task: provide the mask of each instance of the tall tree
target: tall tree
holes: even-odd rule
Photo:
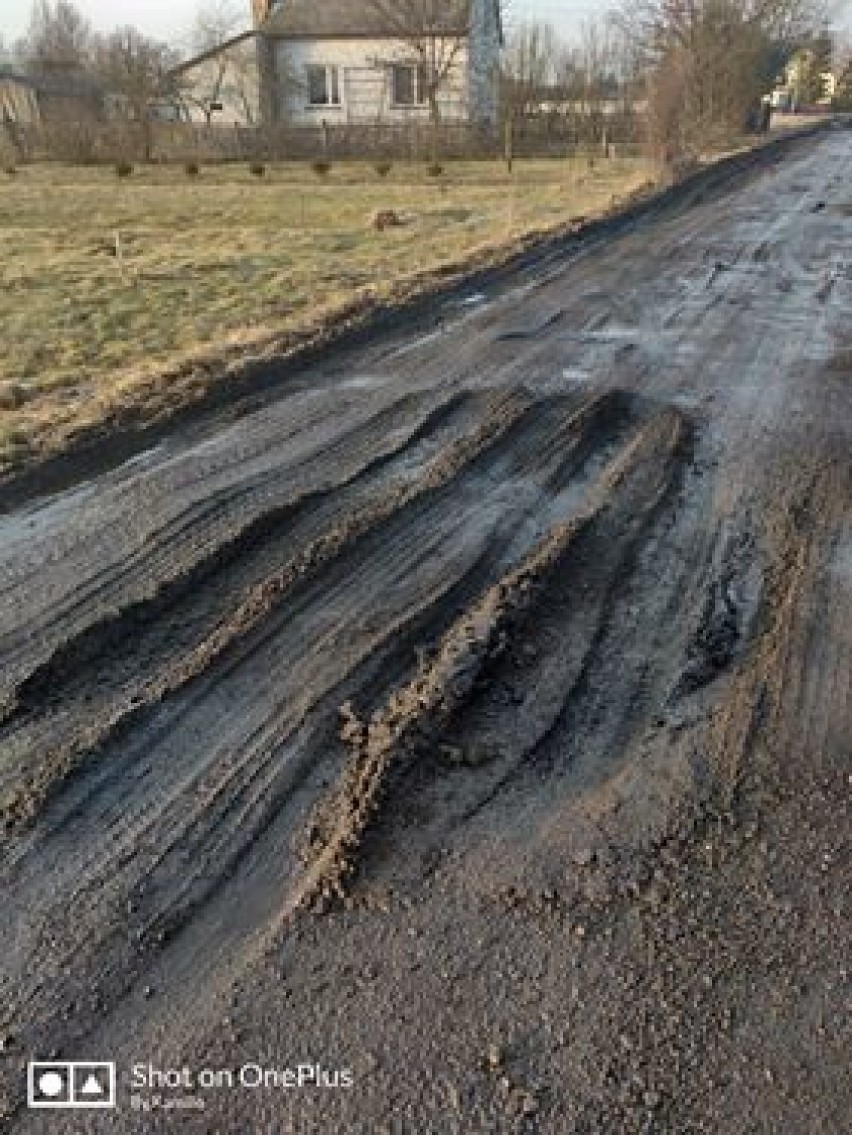
[[[84,68],[90,60],[92,45],[92,32],[89,24],[71,0],[34,0],[28,31],[21,45],[21,53],[28,67],[34,70],[44,70],[56,68]]]
[[[151,127],[154,104],[161,100],[178,97],[178,84],[173,71],[179,60],[177,52],[169,46],[147,37],[132,27],[124,27],[96,40],[94,55],[96,69],[107,91],[117,99],[118,110],[129,120],[138,123],[142,133],[145,160],[150,160],[152,149],[152,132]]]
[[[196,11],[192,36],[192,47],[197,54],[211,50],[246,29],[250,22],[244,4],[236,0],[202,0]]]
[[[810,37],[822,16],[819,0],[629,0],[620,17],[639,48],[648,79],[649,122],[652,136],[668,153],[699,149],[716,135],[730,134],[742,129],[792,52]]]
[[[503,58],[503,95],[504,107],[511,117],[518,118],[528,115],[540,101],[544,90],[555,85],[558,65],[563,52],[557,33],[551,25],[541,22],[527,22],[519,25],[508,38]]]

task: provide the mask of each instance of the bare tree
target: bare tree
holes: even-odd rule
[[[531,114],[542,99],[543,92],[556,85],[558,64],[562,53],[562,46],[555,30],[551,25],[541,22],[527,22],[521,24],[508,38],[503,59],[502,81],[504,110],[511,118],[522,118]]]
[[[698,149],[716,136],[727,136],[742,129],[759,108],[777,73],[798,45],[808,38],[822,17],[819,0],[630,0],[621,13],[621,25],[636,42],[648,79],[649,124],[652,138],[669,156]]]
[[[89,24],[70,0],[35,0],[31,12],[28,31],[21,44],[19,50],[28,68],[39,71],[56,68],[83,68],[91,61],[92,35]]]
[[[247,28],[249,22],[245,10],[245,5],[237,0],[211,0],[200,3],[196,13],[192,35],[192,46],[194,51],[200,54],[214,49]]]
[[[591,134],[596,138],[602,137],[605,131],[606,103],[614,99],[620,90],[617,75],[617,46],[612,24],[607,20],[589,19],[582,22],[579,44],[574,57],[582,113]]]
[[[833,101],[834,109],[848,113],[852,110],[852,46],[848,39],[844,38],[835,43],[835,72],[837,76],[837,83]]]
[[[170,46],[149,38],[132,27],[125,27],[96,40],[94,56],[96,70],[106,89],[116,100],[116,108],[127,120],[137,123],[141,129],[145,159],[150,160],[152,153],[152,120],[156,104],[162,100],[176,100],[178,92],[174,69],[178,61],[178,54]]]
[[[415,69],[416,97],[420,97],[428,105],[430,118],[436,127],[440,123],[441,115],[440,105],[441,97],[467,43],[471,25],[471,0],[366,0],[367,7],[380,18],[383,25],[394,33],[402,46],[392,62],[402,64],[410,63]]]

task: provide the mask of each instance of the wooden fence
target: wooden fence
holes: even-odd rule
[[[321,125],[317,127],[231,127],[155,122],[144,128],[138,123],[63,122],[60,129],[20,130],[16,143],[20,160],[51,159],[84,164],[124,161],[189,162],[378,159],[422,161],[503,156],[508,143],[515,157],[559,157],[588,147],[634,149],[641,134],[636,120],[628,116],[613,116],[593,121],[583,116],[549,115],[512,122],[508,140],[505,126],[491,131],[464,124],[386,126],[382,125]]]

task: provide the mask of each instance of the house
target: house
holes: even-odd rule
[[[0,122],[22,128],[38,127],[41,123],[41,117],[36,90],[32,81],[16,72],[11,68],[0,66]]]
[[[29,156],[31,139],[34,132],[42,123],[36,92],[31,82],[25,77],[18,74],[11,68],[0,65],[0,162],[5,165],[24,160]]]
[[[179,120],[208,125],[247,126],[257,125],[260,120],[260,95],[257,32],[247,31],[181,64],[171,72],[176,92],[175,97],[160,109],[159,118],[173,117]]]
[[[837,93],[837,77],[830,65],[830,59],[810,49],[802,49],[795,53],[787,63],[779,82],[770,97],[773,108],[781,110],[797,110],[805,106],[828,106]]]
[[[298,126],[358,124],[403,125],[434,121],[492,126],[497,122],[499,57],[502,40],[500,0],[253,0],[253,11],[257,34],[260,98],[264,120]]]
[[[63,63],[42,64],[39,70],[21,74],[7,68],[0,68],[0,147],[3,162],[12,155],[16,161],[26,160],[46,145],[49,155],[67,160],[88,160],[92,157],[91,141],[93,133],[104,120],[104,91],[95,79],[79,67]]]

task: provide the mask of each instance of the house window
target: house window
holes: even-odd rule
[[[414,106],[426,103],[428,91],[428,82],[426,69],[422,66],[406,65],[392,65],[391,70],[391,101],[394,106]]]
[[[311,65],[306,68],[308,102],[310,106],[339,106],[341,101],[340,97],[339,68],[332,66],[321,66]]]

